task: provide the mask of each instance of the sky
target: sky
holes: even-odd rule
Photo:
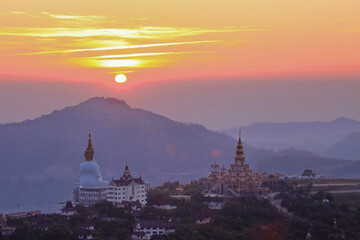
[[[36,117],[95,96],[108,96],[123,99],[133,107],[144,108],[177,120],[202,124],[211,129],[221,129],[265,121],[294,121],[331,120],[340,116],[345,116],[360,120],[360,114],[357,110],[360,100],[360,2],[356,0],[315,0],[254,0],[250,1],[236,0],[221,1],[217,0],[154,0],[138,1],[106,0],[78,1],[22,0],[3,0],[0,12],[0,123],[19,121]],[[123,73],[128,79],[123,83],[116,83],[114,77]]]

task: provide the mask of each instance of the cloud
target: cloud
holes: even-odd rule
[[[47,51],[37,52],[22,54],[23,55],[31,55],[46,54],[67,53],[85,52],[90,51],[96,51],[117,50],[127,49],[148,48],[165,46],[186,45],[194,44],[211,43],[215,43],[220,41],[214,40],[205,40],[203,41],[178,42],[158,43],[150,44],[130,45],[113,47],[90,48],[82,49],[69,49],[65,50]]]
[[[225,42],[228,36],[224,33],[233,33],[262,31],[266,28],[254,26],[222,27],[207,28],[195,27],[136,25],[132,27],[119,27],[119,21],[114,24],[102,24],[113,20],[108,17],[97,15],[87,15],[65,14],[43,11],[45,12],[12,12],[12,14],[21,14],[28,17],[37,19],[35,24],[41,24],[28,27],[13,27],[5,26],[0,28],[0,37],[4,36],[10,42],[15,39],[19,43],[23,42],[24,48],[18,47],[13,56],[25,56],[55,54],[48,57],[58,63],[80,65],[92,68],[124,68],[131,72],[135,69],[160,66],[167,62],[177,61],[184,58],[162,57],[169,55],[192,54],[202,52],[207,45],[216,43]],[[147,21],[148,18],[141,16],[127,18],[132,21]],[[180,46],[189,45],[178,51],[170,46]],[[166,50],[158,49],[153,52],[147,48],[160,48],[167,46]],[[97,54],[101,56],[94,56],[98,51],[105,51]],[[221,35],[226,35],[225,39],[221,40]],[[44,59],[40,56],[33,59]],[[139,49],[147,49],[139,53]],[[117,50],[124,50],[119,53]],[[48,22],[51,24],[42,24]]]
[[[27,14],[27,12],[19,11],[12,11],[9,13],[17,15],[23,15]]]
[[[138,57],[151,57],[169,55],[188,54],[197,53],[199,52],[157,52],[153,53],[138,53],[128,54],[106,55],[92,57],[76,58],[71,59],[72,61],[77,63],[80,65],[96,67],[115,68],[143,68],[158,65],[161,61],[152,58],[150,59],[141,59]]]
[[[199,53],[194,51],[195,52],[162,52],[144,53],[124,54],[110,55],[105,55],[93,57],[96,58],[104,59],[113,58],[126,58],[139,57],[154,56],[171,55],[184,54]]]
[[[87,21],[98,20],[105,19],[105,17],[103,16],[89,15],[91,16],[81,15],[68,15],[54,14],[47,12],[42,12],[40,13],[49,17],[57,19],[70,20],[82,20]]]
[[[106,28],[36,28],[25,28],[17,27],[15,28],[0,28],[0,35],[11,36],[38,37],[71,37],[75,38],[90,37],[115,37],[131,39],[166,39],[189,36],[193,36],[211,33],[245,32],[260,31],[264,29],[258,28],[234,28],[212,29],[190,28],[168,27],[145,27],[124,29]]]
[[[29,17],[35,17],[46,16],[52,18],[64,20],[74,20],[79,21],[83,20],[86,21],[101,20],[106,18],[105,16],[95,15],[75,15],[59,14],[55,14],[48,12],[42,12],[32,13],[24,11],[12,11],[10,12],[6,12],[8,13],[18,15],[26,15]]]

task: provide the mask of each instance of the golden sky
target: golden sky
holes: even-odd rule
[[[122,73],[128,76],[127,84],[161,81],[203,79],[217,79],[252,76],[358,76],[360,71],[360,0],[225,0],[152,0],[134,1],[112,0],[58,0],[2,0],[0,14],[0,75],[32,79],[101,82],[115,85],[114,80],[116,74]]]

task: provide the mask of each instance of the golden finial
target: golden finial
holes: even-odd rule
[[[89,128],[89,133],[88,144],[87,148],[84,154],[86,161],[91,161],[93,160],[94,150],[93,146],[92,145],[91,135],[91,131]]]

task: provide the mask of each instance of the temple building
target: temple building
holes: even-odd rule
[[[92,144],[91,135],[91,131],[89,130],[88,146],[84,154],[85,160],[80,166],[80,185],[74,191],[73,195],[73,199],[76,204],[82,204],[86,206],[92,205],[97,202],[104,200],[106,200],[107,196],[108,182],[103,180],[100,172],[100,168],[98,164],[92,160],[95,152]]]
[[[125,169],[121,178],[117,180],[112,180],[109,185],[107,197],[107,200],[115,204],[121,204],[125,202],[138,202],[144,205],[148,202],[146,201],[147,197],[146,185],[140,174],[139,178],[135,178],[131,176],[127,163]]]
[[[239,133],[239,138],[235,155],[234,162],[229,168],[227,174],[224,166],[220,169],[219,165],[215,161],[215,163],[211,165],[211,172],[209,176],[205,178],[201,178],[199,181],[203,183],[206,187],[204,193],[208,195],[214,194],[219,195],[223,195],[239,197],[258,196],[267,195],[269,190],[262,186],[262,180],[258,175],[253,173],[248,164],[245,163],[245,158],[242,141],[241,140],[241,136]]]

